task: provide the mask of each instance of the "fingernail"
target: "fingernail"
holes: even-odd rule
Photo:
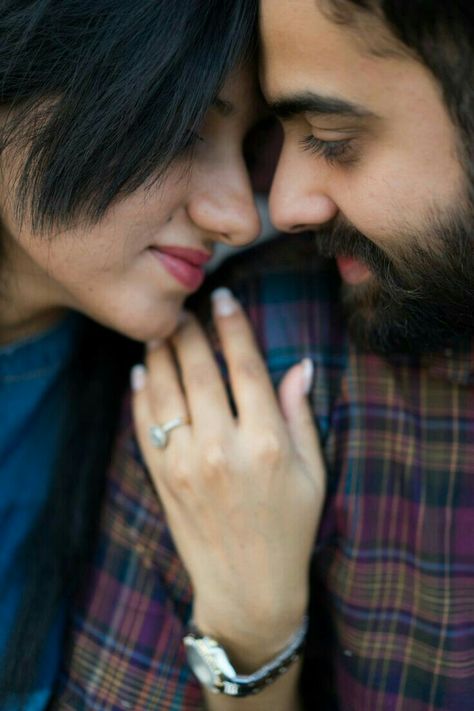
[[[301,362],[302,367],[303,371],[303,389],[304,395],[308,395],[311,391],[314,377],[314,366],[313,361],[309,358],[304,358]]]
[[[130,379],[131,383],[131,387],[134,392],[140,391],[144,388],[146,380],[146,367],[140,364],[134,366],[131,370]]]
[[[219,316],[227,317],[233,315],[238,309],[238,303],[229,289],[225,288],[219,288],[212,292],[211,297],[213,304],[215,313]]]
[[[154,351],[160,348],[163,343],[163,339],[162,339],[156,338],[158,339],[153,339],[148,342],[147,341],[146,348],[149,353],[150,352]]]

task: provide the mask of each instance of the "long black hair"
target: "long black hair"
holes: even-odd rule
[[[194,135],[229,71],[254,49],[257,6],[253,0],[23,0],[0,0],[0,153],[12,149],[22,157],[22,166],[12,188],[17,217],[29,220],[39,239],[46,231],[96,223],[102,217],[113,200],[120,199],[148,181],[159,180],[173,161],[191,146]],[[104,481],[130,365],[137,356],[137,346],[89,321],[82,330],[69,372],[62,441],[48,501],[21,554],[28,569],[28,583],[15,628],[0,673],[0,708],[11,693],[23,695],[33,686],[43,647],[61,600],[70,599],[93,549]]]
[[[55,223],[68,224],[82,216],[97,221],[116,196],[133,190],[166,169],[176,156],[186,148],[227,72],[250,39],[257,5],[249,0],[145,0],[135,3],[124,0],[0,0],[0,103],[8,107],[11,120],[6,123],[0,145],[10,142],[26,144],[27,154],[19,181],[18,210],[30,207],[33,223],[38,229]]]

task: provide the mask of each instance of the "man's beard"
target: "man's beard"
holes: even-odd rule
[[[474,211],[463,208],[442,219],[432,217],[426,230],[421,234],[409,237],[405,235],[391,241],[396,245],[391,256],[351,226],[341,221],[334,223],[332,230],[317,232],[316,247],[321,256],[330,257],[344,256],[356,258],[370,268],[372,275],[367,282],[354,286],[342,284],[342,296],[351,335],[361,348],[382,354],[434,352],[454,345],[474,333]],[[407,245],[403,250],[398,245]]]

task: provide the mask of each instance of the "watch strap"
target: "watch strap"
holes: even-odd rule
[[[220,655],[225,654],[225,663],[224,668],[215,668],[216,682],[210,688],[213,692],[236,697],[242,697],[257,694],[285,673],[300,656],[304,645],[308,626],[308,619],[305,615],[299,628],[289,641],[286,647],[274,658],[252,674],[246,675],[237,674],[227,656],[224,649],[212,638],[201,634],[195,627],[191,627],[189,634],[183,639],[186,646],[193,644],[199,640],[206,641],[213,647],[219,649]]]

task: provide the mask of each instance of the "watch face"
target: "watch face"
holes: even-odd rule
[[[186,644],[186,648],[188,661],[193,671],[201,683],[206,687],[211,688],[215,685],[216,679],[214,672],[207,664],[195,646],[193,645]]]

